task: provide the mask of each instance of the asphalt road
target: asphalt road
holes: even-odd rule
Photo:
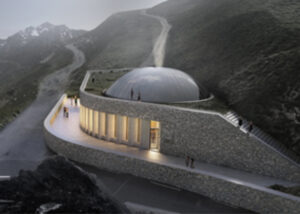
[[[43,121],[60,96],[64,93],[64,90],[68,82],[68,78],[71,72],[82,66],[85,61],[85,57],[83,53],[71,44],[66,46],[66,47],[74,53],[73,62],[69,65],[56,71],[46,77],[40,84],[39,91],[36,100],[11,123],[6,126],[4,130],[0,134],[0,175],[7,174],[16,174],[20,169],[25,168],[32,169],[40,161],[51,154],[46,147],[43,138]]]

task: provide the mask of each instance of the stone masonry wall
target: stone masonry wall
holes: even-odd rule
[[[238,184],[228,180],[208,175],[195,173],[191,170],[176,168],[169,166],[132,158],[118,154],[101,151],[88,146],[83,146],[62,140],[53,135],[45,128],[45,139],[50,149],[75,161],[95,166],[107,170],[116,172],[127,173],[137,176],[169,184],[197,193],[207,196],[218,201],[224,202],[231,205],[246,208],[261,213],[299,213],[300,207],[299,198],[291,196],[268,189],[255,186],[251,186],[246,184]]]
[[[149,120],[161,121],[161,152],[165,154],[181,157],[188,155],[199,161],[215,164],[264,175],[294,181],[300,181],[300,167],[293,162],[286,158],[269,146],[262,143],[248,136],[228,122],[220,115],[216,113],[207,111],[203,112],[195,110],[181,108],[163,105],[115,99],[94,95],[86,92],[81,88],[80,96],[82,105],[97,111],[139,118]]]

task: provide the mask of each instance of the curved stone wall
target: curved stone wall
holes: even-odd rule
[[[58,137],[48,129],[50,119],[46,119],[44,125],[45,140],[50,149],[59,154],[63,155],[72,160],[94,166],[103,169],[119,173],[129,173],[133,175],[156,181],[165,183],[197,193],[207,196],[215,200],[238,207],[242,207],[260,213],[299,213],[300,207],[300,199],[297,197],[278,192],[267,188],[236,181],[226,177],[208,173],[199,174],[188,168],[180,168],[171,165],[152,163],[154,162],[134,158],[118,153],[100,150],[88,144],[84,146]]]
[[[300,169],[298,165],[286,158],[269,146],[249,137],[224,119],[220,114],[214,112],[186,109],[164,105],[122,100],[93,95],[83,90],[90,75],[88,72],[81,87],[80,92],[81,103],[85,106],[95,111],[118,115],[125,115],[129,117],[136,117],[145,120],[153,120],[161,122],[161,137],[160,152],[170,155],[181,157],[185,157],[188,155],[199,161],[220,165],[264,175],[280,178],[293,181],[300,181]]]

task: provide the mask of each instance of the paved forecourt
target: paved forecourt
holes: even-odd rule
[[[299,198],[266,188],[273,184],[280,184],[288,186],[298,185],[296,183],[290,182],[240,171],[218,166],[196,162],[194,169],[186,167],[184,159],[170,156],[159,153],[146,150],[142,150],[124,145],[107,142],[92,137],[82,131],[79,126],[79,106],[71,106],[71,102],[63,96],[46,119],[44,124],[45,128],[45,136],[48,146],[57,153],[64,155],[73,160],[92,165],[104,169],[117,172],[129,173],[138,176],[166,183],[197,193],[205,195],[216,200],[224,202],[232,205],[246,208],[254,211],[270,213],[275,212],[297,213],[300,209],[300,200]],[[67,106],[69,109],[69,118],[63,117],[62,106]]]

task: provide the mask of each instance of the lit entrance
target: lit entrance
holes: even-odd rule
[[[150,128],[150,149],[154,151],[159,151],[160,147],[160,122],[155,121],[151,121]]]

